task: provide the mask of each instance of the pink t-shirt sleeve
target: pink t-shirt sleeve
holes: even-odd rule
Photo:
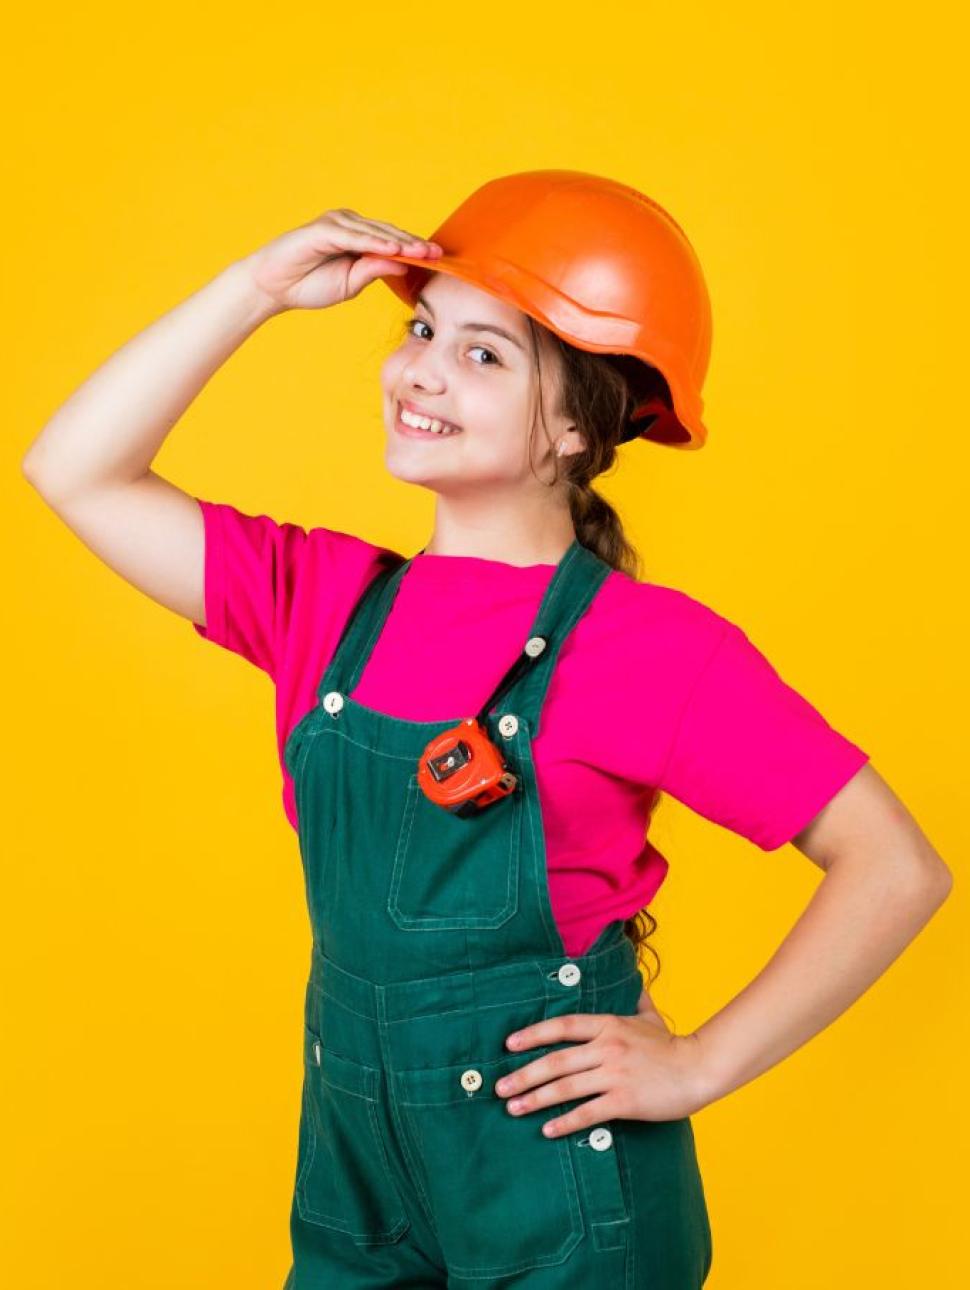
[[[786,683],[739,626],[726,621],[722,636],[698,674],[683,706],[658,786],[707,819],[745,837],[767,852],[778,848],[803,830],[870,757],[867,753],[830,725],[812,703]]]
[[[249,515],[231,505],[197,499],[204,519],[205,540],[204,595],[206,626],[192,623],[198,635],[242,656],[275,678],[280,646],[286,635],[300,559],[308,536],[300,525],[278,522],[265,514]]]

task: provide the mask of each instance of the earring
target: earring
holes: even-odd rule
[[[558,444],[556,451],[558,456],[562,456],[565,451],[567,446],[566,443],[565,438],[561,438]]]

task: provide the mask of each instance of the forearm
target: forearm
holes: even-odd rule
[[[23,472],[42,492],[59,495],[110,482],[129,482],[146,474],[167,435],[212,375],[261,323],[278,311],[254,286],[241,262],[233,262],[197,291],[132,338],[101,365],[54,414],[30,446],[23,462]]]
[[[693,1032],[700,1045],[699,1061],[705,1102],[713,1101],[769,1069],[833,1021],[874,982],[922,928],[947,895],[952,881],[945,866],[928,858],[925,865],[908,859],[894,864],[887,856],[846,857],[829,868],[800,917],[763,970],[734,999]]]

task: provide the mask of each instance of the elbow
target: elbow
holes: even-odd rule
[[[942,905],[952,890],[954,877],[952,871],[934,849],[930,848],[924,850],[914,858],[908,870],[907,878],[902,880],[907,887],[910,898],[914,903],[921,903],[931,914]]]
[[[952,889],[954,876],[952,871],[923,833],[920,840],[922,844],[918,848],[914,867],[920,877],[922,884],[931,892],[939,892],[941,904]]]
[[[924,837],[921,845],[906,845],[895,848],[875,847],[862,850],[846,849],[829,858],[826,868],[828,873],[835,870],[864,869],[874,874],[884,891],[891,891],[910,907],[921,906],[931,913],[944,902],[952,890],[954,878],[953,872]]]
[[[41,464],[37,452],[32,449],[22,458],[21,469],[23,477],[40,496],[47,502],[53,505],[55,499],[59,499],[64,496],[66,491],[63,480],[55,482],[55,475]]]
[[[942,904],[951,893],[953,885],[953,872],[938,855],[935,873],[932,880],[938,893],[938,904]]]
[[[21,469],[24,479],[37,491],[43,494],[45,486],[42,476],[43,474],[37,452],[31,448],[23,457],[21,463]]]

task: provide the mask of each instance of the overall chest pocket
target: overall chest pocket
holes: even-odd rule
[[[360,1246],[398,1241],[410,1223],[390,1174],[378,1112],[379,1071],[327,1051],[318,1033],[304,1025],[304,1075],[295,1196],[297,1210],[303,1221],[342,1231]]]
[[[450,1273],[463,1278],[498,1278],[564,1262],[583,1237],[584,1223],[572,1156],[566,1137],[547,1139],[541,1132],[542,1115],[515,1117],[506,1110],[506,1101],[493,1088],[500,1077],[549,1050],[540,1047],[527,1053],[420,1070],[400,1071],[393,1076],[407,1136],[414,1144],[417,1173],[434,1219],[436,1233]]]
[[[421,788],[416,773],[409,778],[393,864],[387,909],[394,922],[404,930],[435,929],[496,928],[517,911],[523,805],[521,788],[470,817],[461,818],[430,801]]]

